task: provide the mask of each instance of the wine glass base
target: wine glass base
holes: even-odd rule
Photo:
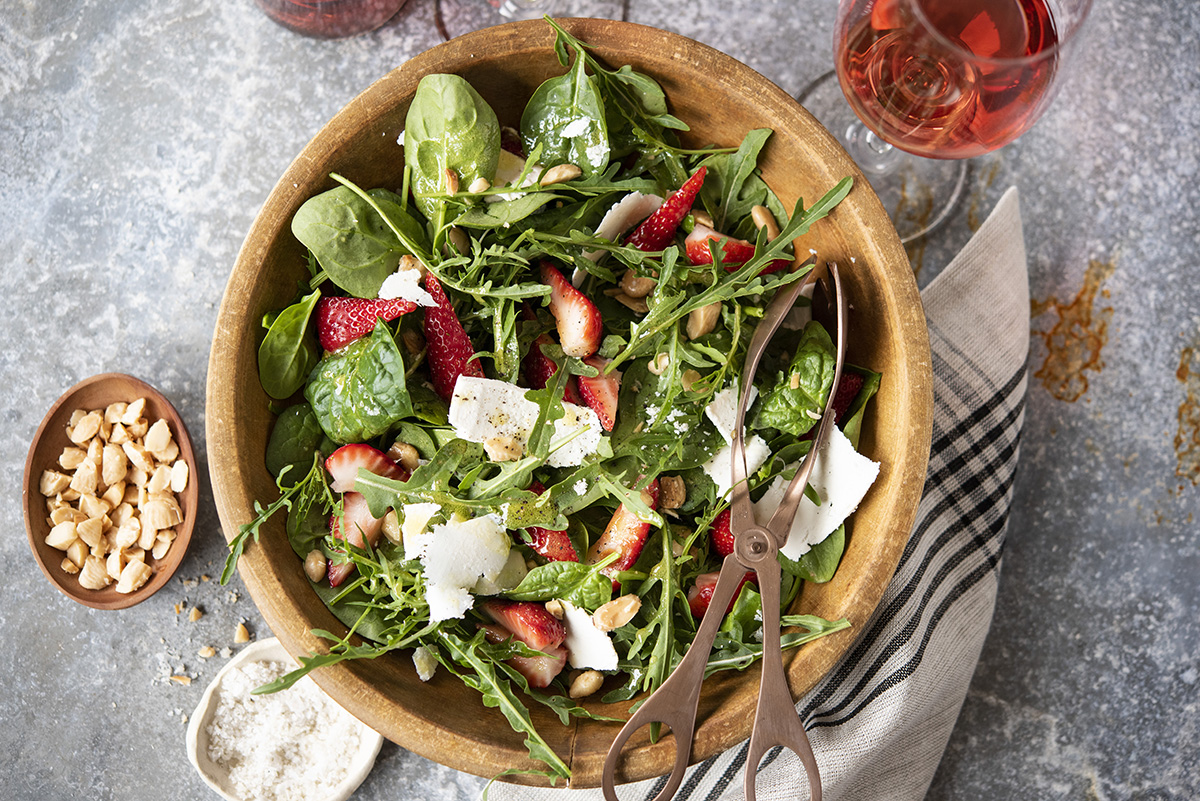
[[[829,71],[812,82],[798,94],[797,99],[844,147],[865,175],[891,218],[903,243],[910,243],[932,232],[947,220],[964,194],[970,168],[967,160],[939,160],[913,155],[887,144],[861,122],[845,98],[834,71]]]
[[[584,17],[619,20],[627,20],[629,0],[436,0],[435,11],[439,21],[438,28],[443,38],[447,40],[466,33],[516,20],[539,19],[544,15],[555,17]]]

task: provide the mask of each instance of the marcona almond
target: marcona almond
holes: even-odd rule
[[[480,176],[473,181],[468,187],[468,191],[472,193],[477,194],[485,192],[492,187],[487,178]]]
[[[318,549],[313,549],[307,555],[303,565],[306,576],[314,583],[319,582],[326,575],[327,560],[323,553]]]
[[[597,629],[606,632],[612,631],[630,622],[640,609],[641,605],[640,599],[637,595],[630,593],[613,600],[599,607],[592,615],[592,620]]]
[[[678,476],[660,476],[659,483],[661,495],[660,500],[660,506],[665,510],[678,509],[686,500],[686,486],[684,480]]]
[[[629,268],[623,276],[620,283],[620,287],[624,294],[628,297],[636,299],[645,297],[653,291],[657,284],[655,279],[639,275]]]
[[[718,301],[694,310],[690,312],[686,326],[686,331],[689,339],[694,340],[713,331],[720,317],[722,309],[722,303]]]
[[[569,691],[569,695],[572,699],[576,699],[588,696],[598,691],[601,687],[604,680],[604,675],[595,670],[587,670],[576,676],[570,685]]]
[[[514,461],[520,459],[523,453],[523,445],[510,436],[489,437],[483,444],[485,452],[491,460],[497,462]]]
[[[402,467],[410,472],[416,470],[419,465],[419,453],[414,446],[401,440],[396,440],[388,451],[387,455]]]
[[[579,178],[582,174],[581,168],[572,164],[560,164],[546,170],[540,177],[539,184],[544,186],[572,180]]]
[[[250,640],[250,635],[248,630],[244,623],[239,623],[235,630],[234,642],[239,644],[247,642]]]
[[[766,229],[769,240],[773,240],[780,235],[780,230],[777,222],[772,212],[764,206],[757,205],[751,208],[751,216],[756,229]]]

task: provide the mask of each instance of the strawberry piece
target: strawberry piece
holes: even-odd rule
[[[857,396],[866,380],[860,375],[850,371],[844,371],[833,400],[831,408],[834,424],[838,423],[847,412]],[[798,438],[801,440],[810,440],[815,436],[816,430],[816,426]]]
[[[618,558],[600,571],[613,578],[615,587],[619,582],[614,577],[621,571],[629,569],[638,559],[650,530],[650,525],[640,519],[622,503],[615,512],[604,532],[589,548],[586,561],[590,564],[595,564],[613,553],[618,554]],[[657,509],[659,487],[656,479],[642,493],[642,499],[651,510]]]
[[[603,333],[603,324],[599,311],[591,301],[571,284],[560,271],[544,260],[541,264],[541,282],[551,287],[549,309],[555,320],[561,346],[567,355],[583,358],[590,356],[598,349]]]
[[[377,543],[382,530],[382,519],[373,517],[364,496],[360,493],[351,491],[343,494],[343,515],[340,517],[335,514],[330,517],[330,531],[335,539],[345,541],[359,548],[365,548],[368,544],[373,547]],[[327,567],[327,577],[331,587],[338,587],[355,569],[355,564],[351,561],[338,564],[330,560]]]
[[[734,536],[731,531],[731,510],[727,508],[717,515],[710,528],[710,540],[715,550],[723,557],[727,556],[734,551]]]
[[[684,217],[689,213],[706,175],[706,167],[701,166],[677,191],[673,192],[653,214],[641,223],[627,239],[626,244],[648,252],[660,251],[670,245]]]
[[[455,385],[459,376],[483,377],[482,368],[478,360],[473,358],[475,354],[471,341],[462,326],[440,283],[430,272],[425,279],[425,287],[437,305],[425,308],[424,333],[427,344],[427,356],[434,388],[438,395],[448,401],[452,398]]]
[[[558,368],[554,360],[544,354],[541,349],[542,345],[554,344],[548,335],[540,335],[533,343],[523,362],[523,373],[527,384],[534,389],[544,389],[553,377]],[[564,400],[579,405],[584,403],[577,386],[575,376],[570,376],[564,387]]]
[[[615,424],[622,373],[614,370],[605,375],[604,369],[611,361],[597,356],[586,358],[585,363],[599,370],[600,374],[594,377],[578,376],[578,390],[587,406],[596,412],[605,431],[612,431]]]
[[[713,258],[708,241],[718,242],[723,239],[724,243],[721,247],[722,265],[727,272],[734,272],[751,259],[755,252],[755,244],[744,240],[727,237],[702,224],[696,224],[692,232],[685,240],[685,247],[689,262],[696,266],[712,264]],[[785,259],[775,259],[759,274],[767,274],[779,271],[789,266],[790,262]]]
[[[386,299],[368,299],[349,297],[323,297],[318,301],[316,311],[316,324],[319,343],[327,351],[334,351],[373,331],[379,318],[391,321],[404,314],[413,311],[418,305],[402,298]]]
[[[531,657],[517,656],[505,661],[523,675],[532,688],[546,688],[565,667],[567,658],[567,649],[560,645],[547,650],[543,656]],[[506,641],[513,635],[498,625],[490,624],[479,624],[480,628],[485,631],[485,636],[489,642],[498,643]]]
[[[543,603],[510,601],[493,599],[482,602],[479,606],[481,610],[507,631],[534,650],[547,650],[561,645],[566,636],[566,629],[563,622],[549,613]]]
[[[409,473],[379,450],[369,445],[359,443],[345,445],[334,451],[325,461],[325,468],[330,474],[333,480],[330,485],[331,490],[344,493],[352,491],[360,468],[382,477],[399,480],[407,480]]]
[[[696,583],[687,593],[689,607],[695,619],[700,620],[709,607],[720,573],[717,571],[697,576]],[[742,578],[724,614],[728,614],[733,607],[743,587],[747,582],[756,583],[756,574],[752,571],[748,571]]]
[[[529,547],[537,553],[550,561],[564,561],[579,562],[579,557],[566,530],[557,531],[537,526],[531,526],[526,528],[531,540]],[[539,482],[535,480],[528,489],[538,495],[542,494],[545,490],[544,486]]]
[[[531,538],[529,546],[532,550],[550,561],[564,561],[579,562],[579,557],[571,541],[567,531],[557,531],[535,526],[531,526],[526,529]]]
[[[859,374],[847,370],[843,373],[833,400],[831,410],[834,415],[834,423],[839,422],[847,412],[865,383],[865,379]]]
[[[508,126],[501,127],[501,137],[500,144],[501,148],[523,159],[525,158],[525,154],[520,132],[513,128]]]

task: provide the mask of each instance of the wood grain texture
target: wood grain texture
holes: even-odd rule
[[[790,209],[798,197],[812,203],[847,174],[856,177],[856,187],[827,220],[817,223],[804,241],[823,258],[839,262],[852,310],[849,361],[883,372],[883,385],[864,422],[863,451],[883,464],[880,477],[855,516],[842,567],[830,584],[805,586],[792,611],[850,620],[854,627],[791,653],[787,671],[795,695],[808,691],[844,655],[875,608],[905,546],[923,486],[930,442],[932,400],[928,338],[915,281],[900,240],[866,180],[830,135],[787,94],[744,65],[704,45],[657,29],[606,20],[567,20],[563,24],[611,67],[627,64],[660,80],[674,114],[692,126],[685,143],[736,146],[751,127],[775,129],[761,162],[764,177]],[[302,246],[290,235],[290,217],[307,198],[336,185],[327,175],[334,171],[365,187],[401,185],[403,162],[397,143],[418,80],[427,73],[450,72],[465,77],[495,109],[502,123],[516,125],[527,98],[544,79],[564,72],[552,53],[552,32],[541,22],[514,23],[460,37],[412,59],[370,87],[329,122],[284,173],[252,227],[227,286],[212,347],[207,394],[207,435],[214,495],[227,540],[253,516],[253,501],[274,499],[278,493],[262,462],[271,418],[254,362],[262,313],[285,306],[305,271]],[[314,679],[346,708],[401,746],[450,767],[487,777],[508,769],[539,769],[497,711],[485,709],[476,694],[441,670],[429,684],[419,682],[407,654],[367,662],[343,664],[315,672]],[[249,591],[275,634],[293,654],[325,650],[311,628],[346,631],[311,590],[278,520],[264,527],[261,543],[248,547],[239,568]],[[756,700],[757,669],[716,676],[706,682],[692,757],[701,760],[747,738]],[[597,787],[605,754],[620,724],[581,721],[564,728],[550,712],[532,710],[540,732],[573,769],[573,787]],[[675,754],[672,736],[655,743],[634,740],[621,764],[624,782],[667,772]],[[589,709],[622,717],[628,707],[590,701]],[[542,777],[513,775],[507,781],[544,784]]]
[[[187,550],[195,523],[200,479],[189,434],[181,417],[165,396],[144,381],[125,374],[105,373],[83,380],[65,392],[50,409],[35,434],[25,464],[22,495],[26,533],[35,558],[46,577],[65,595],[86,606],[106,610],[128,608],[148,598],[164,586],[178,568]],[[134,592],[126,594],[116,592],[115,583],[101,590],[89,590],[80,586],[77,576],[65,573],[60,566],[64,553],[45,544],[45,539],[50,530],[44,498],[39,491],[39,479],[44,470],[61,470],[56,463],[63,450],[71,444],[66,432],[69,419],[75,410],[102,410],[113,402],[130,402],[140,398],[146,398],[145,418],[150,421],[165,419],[189,469],[189,480],[185,491],[177,496],[185,521],[175,528],[177,537],[168,552],[159,561],[147,555],[146,562],[155,570],[147,583]]]

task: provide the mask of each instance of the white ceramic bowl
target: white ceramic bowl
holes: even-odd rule
[[[222,682],[229,673],[240,666],[253,662],[281,662],[291,665],[299,666],[276,638],[254,642],[247,646],[224,666],[209,685],[190,719],[186,737],[186,747],[189,760],[209,786],[227,801],[247,801],[243,797],[235,794],[230,786],[228,774],[224,767],[208,758],[209,735],[207,728],[216,709]],[[331,790],[329,794],[316,801],[346,801],[364,780],[372,768],[383,741],[382,736],[363,724],[361,744],[357,751],[345,754],[350,763],[346,778]]]

